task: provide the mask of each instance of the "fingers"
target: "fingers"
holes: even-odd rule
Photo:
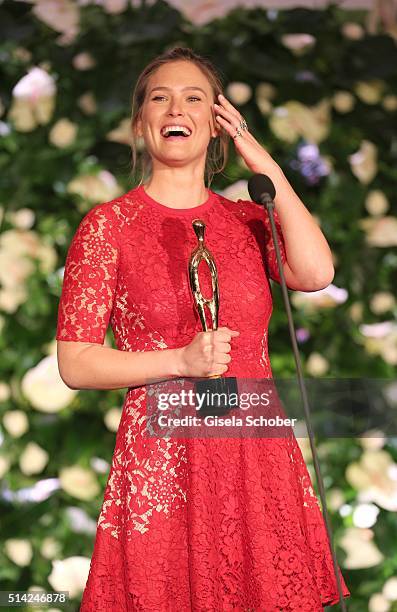
[[[230,354],[226,353],[216,353],[214,356],[214,361],[217,365],[220,364],[226,364],[230,363],[231,359],[232,359]]]
[[[239,335],[241,333],[237,330],[233,330],[225,326],[221,327],[219,327],[217,331],[220,339],[227,342],[232,338],[230,337],[235,337]]]
[[[217,104],[214,104],[215,112],[220,114],[222,118],[227,119],[230,123],[236,127],[239,125],[242,120],[239,116],[234,113],[231,112],[221,106]],[[219,119],[219,115],[216,115],[216,119]]]
[[[228,365],[232,359],[230,354],[231,350],[231,339],[240,335],[240,331],[229,329],[226,325],[217,329],[198,333],[199,340],[200,352],[204,360],[203,365],[205,371],[204,375],[220,375],[225,373],[228,369]]]
[[[224,352],[230,352],[231,350],[231,344],[228,342],[219,341],[218,344],[219,348]]]
[[[221,94],[218,97],[219,101],[222,106],[219,108],[224,108],[226,113],[227,112],[235,116],[239,123],[242,119],[242,118],[240,114],[234,106]],[[218,106],[220,105],[215,105]]]

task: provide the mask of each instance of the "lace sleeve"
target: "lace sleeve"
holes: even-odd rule
[[[281,281],[278,269],[276,253],[272,235],[270,219],[267,210],[264,209],[265,239],[265,261],[270,278],[280,283]],[[277,211],[274,208],[274,218],[276,227],[281,258],[283,265],[286,261],[286,252],[284,239]]]
[[[91,209],[81,221],[74,235],[67,254],[64,272],[62,291],[58,309],[58,315],[56,339],[83,342],[89,342],[103,344],[111,313],[116,285],[119,256],[119,251],[117,237],[109,213],[101,204]]]

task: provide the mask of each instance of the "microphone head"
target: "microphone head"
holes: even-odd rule
[[[248,190],[252,201],[262,204],[264,203],[264,194],[269,194],[271,199],[273,200],[276,194],[276,191],[273,183],[270,178],[266,175],[262,174],[255,174],[249,179],[248,184]]]

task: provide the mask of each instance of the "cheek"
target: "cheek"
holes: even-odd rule
[[[197,124],[201,126],[209,126],[214,123],[214,117],[213,112],[211,108],[207,108],[204,112],[203,110],[200,112],[196,112],[194,117]]]

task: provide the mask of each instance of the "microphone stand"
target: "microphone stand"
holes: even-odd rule
[[[310,444],[323,510],[330,551],[332,556],[334,571],[336,579],[342,612],[346,612],[347,609],[342,590],[335,552],[332,541],[332,531],[325,496],[325,491],[316,449],[314,442],[314,436],[310,421],[310,409],[302,371],[301,361],[297,344],[294,326],[284,274],[282,261],[277,238],[277,231],[274,219],[274,212],[275,205],[269,193],[264,192],[261,199],[268,212],[271,226],[272,237],[275,248],[277,263],[281,281],[281,286],[284,304],[287,312],[288,324],[298,376],[298,380],[303,403],[306,424],[309,435]]]

